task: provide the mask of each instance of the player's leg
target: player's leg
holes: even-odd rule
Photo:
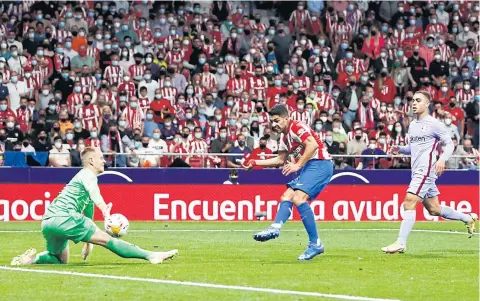
[[[155,264],[162,263],[164,260],[173,258],[174,256],[178,254],[178,250],[173,250],[166,252],[153,252],[142,249],[139,247],[124,241],[112,237],[94,225],[95,227],[93,234],[89,237],[85,237],[84,243],[86,242],[102,246],[106,248],[112,252],[123,258],[134,258],[148,260],[150,263]]]
[[[417,195],[407,191],[404,202],[403,206],[404,208],[403,219],[400,226],[399,235],[396,241],[392,244],[386,247],[382,248],[382,251],[389,253],[403,253],[406,248],[406,242],[409,235],[415,223],[416,217],[416,207],[418,202],[423,199]]]
[[[283,224],[287,221],[290,216],[292,212],[293,203],[291,201],[295,193],[293,189],[289,188],[282,194],[282,200],[280,204],[273,224],[267,228],[253,235],[253,238],[258,241],[264,242],[269,240],[278,238],[280,234],[280,230]]]
[[[463,222],[466,224],[468,233],[472,234],[476,231],[475,227],[475,223],[478,218],[477,214],[474,213],[466,214],[455,210],[450,207],[440,205],[438,198],[439,192],[436,186],[433,185],[427,195],[427,197],[423,203],[424,207],[426,208],[430,215],[435,216],[440,216],[446,219],[453,220],[458,220]]]

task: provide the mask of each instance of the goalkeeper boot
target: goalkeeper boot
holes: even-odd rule
[[[18,256],[14,257],[12,261],[11,260],[11,265],[26,265],[31,264],[34,258],[35,258],[36,251],[34,248],[30,248],[32,249],[29,249],[24,253]]]
[[[279,228],[269,227],[268,228],[257,233],[253,235],[254,240],[262,242],[268,241],[269,240],[278,238],[280,234],[280,230]]]
[[[316,243],[310,242],[306,249],[298,258],[298,260],[304,261],[313,259],[314,257],[323,253],[324,253],[324,247],[322,243],[320,242]]]
[[[470,234],[470,238],[476,231],[476,221],[478,221],[478,215],[475,213],[471,213],[469,214],[472,218],[472,221],[468,223],[466,223],[468,233]]]
[[[404,253],[406,249],[406,245],[401,244],[397,242],[394,243],[388,246],[382,248],[381,250],[386,253],[392,254],[397,253]]]
[[[153,252],[147,259],[150,263],[155,264],[159,264],[166,260],[171,259],[179,253],[177,249],[175,249],[170,251],[164,252]]]

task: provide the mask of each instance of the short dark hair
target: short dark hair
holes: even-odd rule
[[[269,115],[272,116],[277,115],[281,117],[288,117],[289,115],[288,109],[283,105],[276,105],[270,110]]]

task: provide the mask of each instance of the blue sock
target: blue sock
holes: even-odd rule
[[[299,211],[302,221],[306,230],[308,234],[310,243],[319,244],[321,244],[319,240],[316,224],[313,212],[311,208],[307,202],[305,202],[297,206],[297,210]]]
[[[284,223],[286,223],[292,212],[293,203],[289,200],[285,200],[280,203],[279,208],[272,226],[276,228],[281,228]]]

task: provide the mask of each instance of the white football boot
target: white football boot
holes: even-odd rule
[[[472,222],[468,223],[466,223],[468,233],[470,234],[470,238],[476,231],[476,221],[478,221],[478,215],[475,213],[471,213],[469,214],[472,218]]]
[[[34,248],[30,248],[32,249],[29,249],[24,253],[20,255],[13,258],[11,262],[11,265],[30,265],[35,257],[36,251]]]
[[[164,252],[153,252],[153,254],[147,258],[148,261],[153,264],[159,264],[163,262],[165,260],[171,259],[179,253],[177,249],[175,249],[170,251]]]
[[[382,248],[381,250],[386,253],[392,254],[397,253],[404,253],[406,249],[406,245],[403,245],[397,242],[394,243],[388,246]]]

